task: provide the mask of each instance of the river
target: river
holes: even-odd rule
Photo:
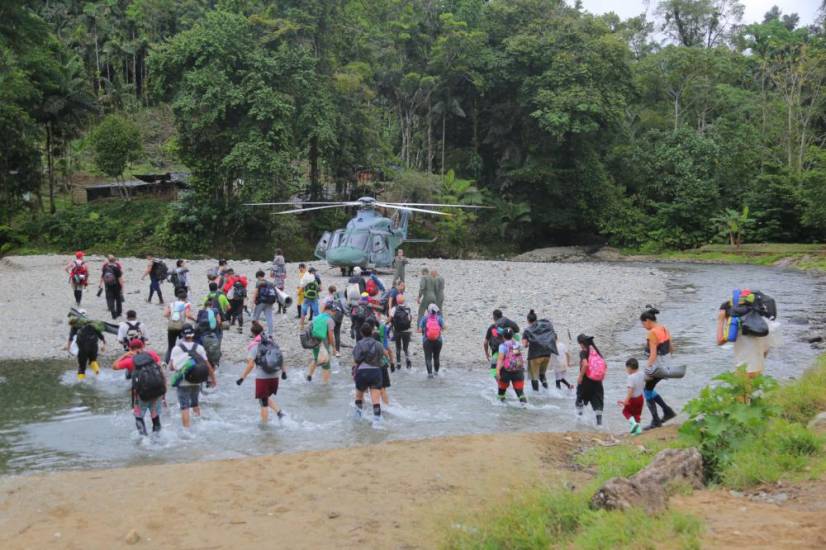
[[[528,389],[529,405],[520,408],[511,395],[507,404],[497,403],[494,384],[482,362],[469,358],[467,364],[445,365],[441,376],[431,381],[426,378],[419,346],[414,342],[416,367],[392,376],[391,401],[380,429],[374,429],[368,421],[354,419],[352,412],[352,384],[347,367],[334,369],[332,382],[327,388],[316,382],[309,384],[294,370],[283,384],[277,398],[288,415],[285,420],[259,425],[257,404],[252,398],[252,378],[239,388],[235,383],[241,364],[221,365],[218,388],[203,398],[204,417],[188,433],[181,428],[173,391],[170,395],[169,411],[163,414],[164,429],[158,437],[142,438],[137,435],[129,406],[129,383],[119,374],[105,368],[98,379],[76,384],[71,362],[0,362],[0,474],[17,474],[70,469],[105,468],[147,464],[209,460],[370,444],[387,440],[428,438],[436,436],[511,431],[565,431],[594,429],[590,414],[578,420],[573,408],[573,393],[552,390],[535,394]],[[797,377],[813,363],[818,351],[802,340],[826,309],[826,281],[816,276],[795,271],[745,266],[680,265],[656,265],[669,274],[667,299],[655,305],[662,311],[660,319],[671,330],[677,351],[674,359],[689,366],[685,379],[662,382],[657,390],[678,409],[719,373],[733,367],[731,350],[713,345],[717,309],[733,287],[760,289],[777,300],[785,343],[769,355],[766,372],[781,380]],[[634,318],[609,337],[597,335],[597,342],[609,358],[609,371],[606,381],[606,430],[620,433],[626,425],[615,402],[624,395],[624,360],[631,355],[640,356],[645,333]],[[576,379],[572,368],[567,379]]]

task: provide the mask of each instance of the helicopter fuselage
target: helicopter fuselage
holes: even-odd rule
[[[329,232],[325,232],[315,248],[315,257],[328,262],[330,266],[339,268],[343,271],[357,266],[362,268],[377,267],[391,267],[397,249],[406,238],[409,211],[402,211],[397,222],[381,215],[374,208],[360,208],[355,217],[350,220],[345,228]]]

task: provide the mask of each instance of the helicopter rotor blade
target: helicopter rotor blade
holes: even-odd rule
[[[404,208],[411,206],[432,207],[447,207],[456,208],[479,209],[490,209],[494,207],[488,206],[470,205],[448,204],[426,203],[384,203],[387,204],[392,205]]]
[[[420,212],[437,215],[446,216],[452,216],[451,214],[434,210],[430,210],[426,209],[410,207],[406,206],[398,206],[393,204],[383,203],[375,203],[376,207],[405,210],[412,211]]]
[[[288,214],[299,214],[301,213],[326,209],[338,208],[348,206],[352,206],[355,204],[349,203],[345,203],[343,204],[338,204],[323,206],[318,206],[310,208],[301,208],[282,211],[277,212],[273,213],[277,215]]]
[[[267,206],[284,205],[291,206],[314,205],[312,206],[321,205],[348,205],[351,203],[343,202],[312,202],[294,201],[292,202],[271,202],[249,203],[245,203],[244,206]]]

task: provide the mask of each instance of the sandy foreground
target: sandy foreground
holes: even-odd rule
[[[520,433],[389,442],[373,446],[233,460],[0,478],[0,547],[7,549],[52,547],[74,549],[133,547],[190,549],[251,548],[433,548],[441,542],[446,532],[474,512],[490,509],[526,488],[578,484],[588,475],[568,469],[572,453],[599,440],[594,434],[536,434]]]
[[[646,303],[655,303],[663,294],[666,275],[655,269],[619,265],[524,263],[446,260],[412,260],[407,270],[408,296],[415,298],[418,291],[420,271],[425,266],[438,269],[446,281],[445,313],[448,326],[442,362],[467,363],[471,360],[484,360],[481,343],[493,309],[499,308],[522,325],[530,307],[551,319],[560,334],[585,332],[604,336],[617,323],[632,320]],[[70,358],[63,348],[68,336],[67,313],[74,304],[68,277],[63,271],[71,257],[41,255],[3,258],[0,262],[0,278],[5,286],[0,301],[6,314],[0,317],[0,329],[4,342],[0,349],[0,359],[49,359]],[[150,344],[162,351],[166,348],[166,322],[156,299],[148,305],[148,279],[141,281],[147,262],[137,258],[124,258],[125,284],[124,312],[133,308],[149,332]],[[307,363],[307,353],[299,346],[297,322],[294,309],[288,316],[280,316],[276,324],[276,337],[290,365]],[[91,256],[87,258],[93,284],[84,296],[82,305],[93,319],[110,320],[104,297],[95,297],[103,258]],[[208,293],[206,271],[218,263],[214,259],[190,262],[192,299],[201,301]],[[225,336],[223,347],[225,361],[238,361],[243,358],[248,336],[233,331]],[[342,290],[347,280],[322,262],[314,262],[320,270],[324,287],[334,283]],[[264,262],[230,261],[236,271],[253,279],[257,269],[269,267]],[[291,262],[288,266],[287,292],[294,298],[299,264]],[[121,349],[107,336],[107,357],[114,358]],[[166,282],[162,287],[165,299],[171,300],[172,286]],[[171,269],[175,260],[166,260]],[[383,275],[388,284],[392,275]]]

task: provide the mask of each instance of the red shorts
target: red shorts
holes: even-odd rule
[[[622,412],[623,416],[627,419],[634,417],[637,422],[640,422],[644,403],[644,397],[641,395],[637,397],[632,397],[629,401],[628,405],[625,405]]]
[[[267,399],[272,395],[276,395],[278,390],[279,382],[279,378],[273,378],[261,379],[257,378],[255,382],[255,399]]]

